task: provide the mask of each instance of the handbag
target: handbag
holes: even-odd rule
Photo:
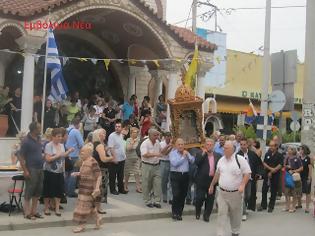
[[[292,177],[295,182],[300,181],[301,181],[301,177],[299,173],[294,173],[293,172]]]
[[[69,156],[65,157],[65,171],[71,171],[75,168],[74,167],[73,163],[70,159]]]
[[[285,187],[290,188],[294,188],[295,186],[294,180],[292,175],[287,171],[285,173]]]

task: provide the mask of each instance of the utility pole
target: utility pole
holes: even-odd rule
[[[315,57],[314,53],[315,49],[315,14],[314,16],[315,8],[315,0],[307,0],[306,19],[306,31],[305,54],[305,72],[303,96],[302,121],[302,143],[308,145],[314,156],[315,148],[315,139],[314,141],[315,133],[315,95],[314,91],[315,83]]]
[[[268,117],[268,91],[270,79],[270,37],[271,15],[271,0],[266,0],[266,8],[265,25],[265,29],[264,48],[263,69],[262,93],[261,108],[261,115],[264,116],[264,120],[263,137],[261,145],[262,147],[262,152],[263,156],[264,156],[266,148],[267,133]]]
[[[197,31],[197,6],[198,0],[193,0],[192,7],[192,30],[196,35]]]

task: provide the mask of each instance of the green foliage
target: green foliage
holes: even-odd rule
[[[289,132],[291,133],[287,133],[283,134],[282,138],[282,142],[284,143],[291,142],[300,142],[301,140],[301,132]],[[295,140],[294,138],[295,136]]]
[[[272,139],[274,136],[278,136],[282,138],[282,143],[295,142],[300,142],[301,140],[301,134],[300,130],[299,132],[290,132],[282,133],[278,130],[272,132]],[[294,138],[295,136],[295,140]]]
[[[272,133],[271,138],[267,140],[267,144],[274,136],[278,136],[282,138],[282,143],[295,142],[300,142],[301,140],[301,132],[287,132],[282,134],[279,129],[272,131]],[[235,133],[240,132],[244,135],[245,138],[251,138],[256,139],[257,137],[255,128],[251,125],[249,126],[239,126],[241,127],[236,126],[233,130]],[[295,135],[295,140],[294,138]]]
[[[249,126],[237,126],[232,130],[236,133],[241,132],[244,136],[244,137],[248,139],[249,138],[251,138],[256,139],[257,137],[255,128],[251,125]]]

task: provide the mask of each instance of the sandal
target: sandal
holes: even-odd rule
[[[23,218],[30,220],[36,220],[36,219],[33,215],[29,214],[31,215],[27,215]]]
[[[72,230],[73,233],[80,233],[85,231],[85,228],[84,227],[80,227],[80,226]]]
[[[102,210],[101,210],[96,211],[100,214],[107,214],[107,212]]]
[[[37,213],[33,215],[33,216],[37,218],[42,219],[44,218],[41,214]]]
[[[136,189],[137,194],[138,193],[142,193],[142,190],[140,189]]]
[[[44,215],[49,216],[52,214],[48,211],[44,211]]]
[[[293,213],[297,210],[292,209],[291,210],[290,208],[289,213]]]
[[[61,213],[59,212],[55,212],[55,215],[59,217],[61,216]]]

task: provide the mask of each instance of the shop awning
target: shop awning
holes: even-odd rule
[[[231,100],[227,101],[217,101],[217,112],[220,113],[225,113],[236,114],[247,113],[249,110],[249,104],[247,100],[241,101],[237,101],[237,99],[236,98],[234,102],[232,97]],[[283,112],[282,115],[285,118],[290,118],[291,116],[291,112]],[[257,113],[260,113],[260,105],[254,104],[255,110],[256,108]],[[277,118],[280,117],[280,112],[276,112],[275,115]],[[297,111],[300,113],[301,113],[301,111]],[[268,113],[271,115],[271,112]]]

